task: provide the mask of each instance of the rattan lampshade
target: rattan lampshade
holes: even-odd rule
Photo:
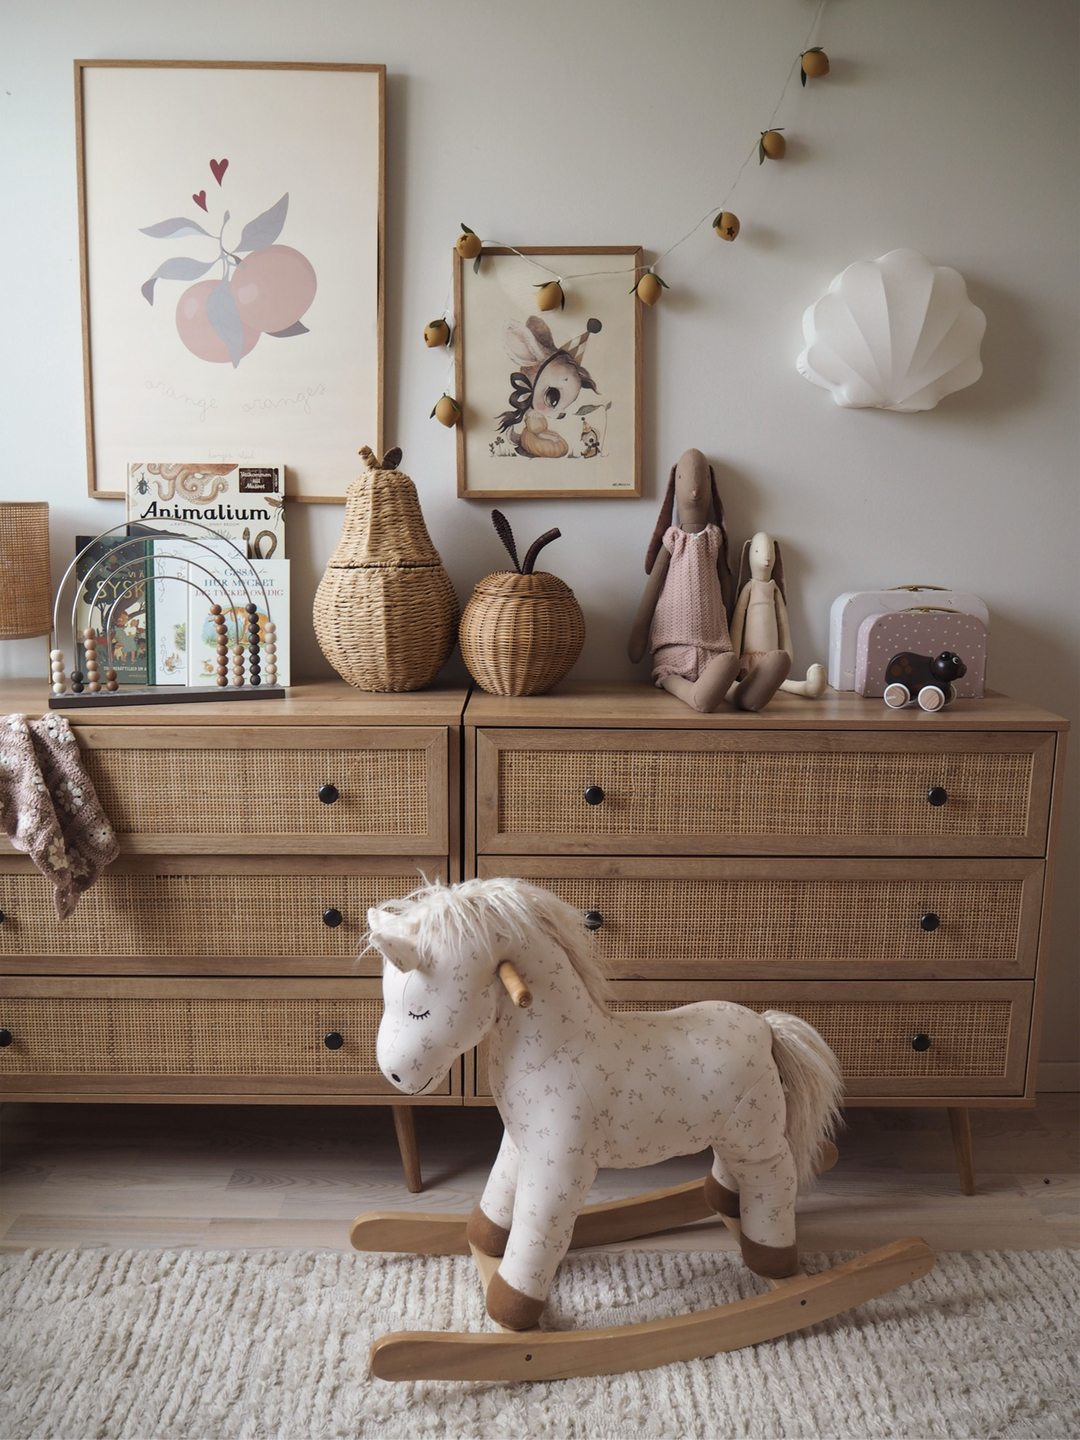
[[[52,595],[49,548],[49,506],[47,502],[5,502],[0,502],[0,640],[28,638],[48,633],[52,627]]]

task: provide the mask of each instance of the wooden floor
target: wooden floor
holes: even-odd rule
[[[496,1111],[484,1109],[420,1109],[416,1119],[425,1191],[413,1196],[405,1188],[390,1111],[382,1108],[221,1107],[6,1104],[3,1108],[0,1190],[0,1251],[35,1247],[228,1247],[347,1248],[349,1222],[364,1210],[405,1208],[468,1212],[478,1198],[502,1134]],[[937,1250],[1036,1249],[1080,1245],[1080,1154],[1078,1150],[1078,1095],[1045,1093],[1034,1110],[971,1111],[978,1193],[968,1198],[959,1191],[946,1112],[928,1109],[849,1110],[837,1165],[800,1204],[799,1241],[804,1250],[868,1249],[902,1236],[919,1235]],[[692,1157],[637,1171],[603,1171],[592,1199],[618,1198],[702,1176],[706,1160]],[[682,1249],[729,1249],[733,1243],[722,1223],[709,1221],[634,1245]]]

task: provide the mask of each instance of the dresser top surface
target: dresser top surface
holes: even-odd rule
[[[958,699],[936,715],[913,706],[893,711],[881,701],[830,689],[814,700],[779,692],[762,713],[741,712],[726,704],[713,714],[702,714],[647,682],[604,682],[569,680],[540,696],[502,697],[462,685],[440,684],[415,692],[375,693],[358,691],[341,681],[300,681],[289,688],[284,699],[140,705],[124,705],[121,698],[93,708],[59,708],[74,724],[137,724],[141,726],[218,725],[242,726],[455,725],[463,721],[470,726],[770,730],[984,731],[1023,730],[1066,731],[1069,721],[1028,703],[990,691],[983,699]],[[35,716],[48,711],[49,691],[44,679],[0,681],[0,714],[19,712]]]
[[[991,692],[981,699],[959,699],[937,714],[921,711],[916,705],[893,711],[881,699],[867,699],[852,692],[828,690],[816,700],[779,692],[761,713],[741,712],[726,704],[713,714],[701,714],[668,693],[646,683],[565,681],[544,695],[525,697],[497,697],[474,689],[465,712],[466,725],[480,727],[573,727],[745,730],[871,730],[887,732],[939,731],[1068,730],[1069,721],[1024,702]]]
[[[283,699],[232,701],[207,700],[196,703],[125,705],[121,699],[90,708],[60,708],[52,713],[66,714],[71,723],[85,725],[124,724],[144,726],[221,725],[249,727],[275,726],[424,725],[459,725],[468,692],[465,685],[437,685],[422,691],[395,693],[360,692],[341,681],[301,681],[289,687]],[[19,712],[35,716],[48,712],[50,692],[44,679],[0,681],[0,714]]]

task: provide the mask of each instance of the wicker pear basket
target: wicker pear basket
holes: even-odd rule
[[[459,637],[462,656],[471,675],[483,689],[495,695],[520,696],[544,693],[566,676],[579,657],[586,635],[583,613],[569,585],[548,572],[533,572],[533,562],[542,545],[559,536],[559,530],[552,530],[535,543],[518,570],[494,572],[477,584],[462,617]],[[496,510],[492,517],[516,565],[518,561],[506,520]]]
[[[316,637],[324,656],[342,678],[359,690],[380,692],[413,691],[430,684],[447,661],[454,646],[459,610],[454,588],[428,535],[413,481],[397,469],[401,451],[391,451],[381,464],[367,446],[360,451],[368,469],[348,486],[343,533],[316,593],[312,615]]]

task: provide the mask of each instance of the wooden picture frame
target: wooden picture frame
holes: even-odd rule
[[[457,436],[458,496],[466,499],[553,498],[638,498],[641,493],[641,304],[631,290],[643,264],[641,247],[484,247],[477,263],[454,254],[454,305],[455,397],[462,410]],[[561,276],[564,306],[541,313],[535,304],[539,285]]]
[[[286,466],[286,497],[292,501],[342,503],[362,443],[383,453],[385,65],[188,61],[75,60],[74,65],[88,491],[93,498],[123,498],[127,465],[141,461],[198,462],[242,460],[252,454],[281,456]]]

